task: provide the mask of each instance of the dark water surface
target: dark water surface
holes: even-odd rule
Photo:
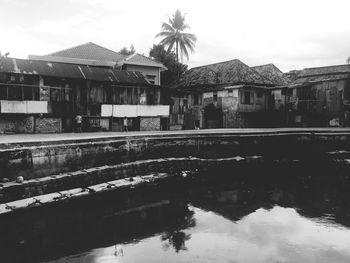
[[[302,166],[261,167],[261,169],[223,172],[219,171],[213,173],[182,177],[164,184],[144,189],[134,189],[132,194],[110,194],[83,201],[72,202],[58,206],[21,214],[0,222],[0,252],[3,256],[1,262],[123,262],[127,263],[136,262],[286,262],[350,262],[350,174],[347,166],[325,166],[317,162]]]
[[[142,229],[123,240],[117,241],[113,244],[103,246],[99,246],[53,260],[48,262],[194,262],[340,262],[350,262],[350,189],[347,175],[334,174],[315,174],[298,170],[299,174],[291,173],[266,175],[262,178],[255,175],[243,176],[234,180],[230,177],[222,177],[219,182],[211,177],[196,181],[181,197],[184,212],[173,221],[160,223],[163,226],[143,236]],[[127,228],[133,228],[132,223]],[[173,198],[179,198],[176,194]]]
[[[161,233],[132,242],[122,243],[107,247],[93,249],[57,260],[50,262],[350,262],[350,230],[346,227],[336,223],[330,218],[323,217],[311,219],[300,215],[295,209],[276,206],[269,209],[259,208],[248,215],[237,221],[231,220],[215,212],[203,210],[194,206],[190,206],[195,224],[191,226],[168,233]]]

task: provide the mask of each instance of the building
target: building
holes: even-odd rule
[[[193,68],[188,71],[173,88],[172,93],[170,111],[170,129],[216,128],[247,127],[264,127],[271,126],[271,119],[269,115],[271,89],[277,85],[284,84],[288,81],[280,70],[272,64],[264,65],[251,68],[239,60],[236,59],[228,61]]]
[[[280,100],[276,102],[275,108],[286,112],[286,126],[292,126],[315,127],[340,126],[350,126],[350,65],[339,65],[337,66],[330,66],[324,67],[308,68],[298,71],[294,70],[286,74],[294,81],[287,87],[282,87],[274,91],[275,99],[279,96]]]
[[[71,132],[74,128],[74,120],[76,115],[83,115],[83,130],[121,130],[123,117],[127,117],[130,130],[160,130],[162,122],[167,119],[169,112],[169,105],[164,105],[160,95],[161,87],[149,82],[142,73],[135,71],[120,70],[108,65],[108,61],[91,61],[89,65],[74,58],[70,63],[63,62],[26,59],[0,57],[0,132],[22,132],[27,133],[38,132]]]
[[[160,73],[167,69],[163,64],[143,55],[136,53],[129,56],[126,56],[119,53],[103,47],[91,42],[51,53],[43,56],[33,55],[29,55],[29,59],[56,62],[60,62],[78,64],[82,64],[92,66],[99,66],[115,68],[130,71],[138,71],[142,73],[149,82],[150,84],[161,85]]]

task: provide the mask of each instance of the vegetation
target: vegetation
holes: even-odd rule
[[[127,47],[123,47],[119,52],[121,54],[127,56],[134,54],[136,51],[133,45],[131,44],[130,48],[128,49]]]
[[[172,83],[182,74],[187,70],[187,65],[178,62],[176,58],[176,54],[172,51],[166,50],[163,45],[153,45],[153,46],[149,53],[149,56],[162,63],[168,68],[168,70],[161,72],[161,76],[162,84],[166,86],[168,86]]]
[[[182,59],[184,54],[188,60],[189,56],[188,49],[192,52],[194,52],[195,43],[197,39],[194,34],[184,32],[185,30],[190,28],[188,24],[185,23],[185,17],[180,10],[177,10],[171,19],[170,17],[168,23],[162,22],[162,31],[155,37],[163,37],[159,44],[167,47],[167,51],[172,51],[174,47],[177,62],[179,62],[179,51],[181,54]]]
[[[4,54],[3,55],[0,51],[0,57],[9,57],[7,56],[11,53],[7,52]]]

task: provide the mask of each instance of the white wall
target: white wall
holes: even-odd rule
[[[169,116],[169,105],[109,105],[103,104],[101,107],[101,116],[104,117],[139,117],[143,117],[164,116]]]
[[[4,100],[0,100],[0,112],[3,113],[11,113],[32,114],[48,113],[48,102],[46,101],[16,101]]]

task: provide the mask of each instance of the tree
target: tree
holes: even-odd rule
[[[164,38],[158,43],[168,48],[168,51],[171,51],[175,47],[176,60],[179,62],[179,50],[181,54],[181,58],[183,57],[183,53],[186,57],[188,61],[189,58],[188,49],[192,52],[194,52],[194,46],[197,39],[195,35],[190,33],[185,33],[184,31],[190,28],[188,24],[185,23],[185,16],[181,14],[181,10],[176,10],[176,11],[172,18],[170,18],[168,23],[162,22],[162,31],[155,36]]]
[[[347,60],[347,64],[350,64],[350,57],[348,57]]]
[[[162,62],[168,69],[168,70],[161,72],[161,75],[162,85],[167,86],[171,84],[182,74],[187,70],[187,65],[178,62],[176,58],[176,54],[174,52],[166,50],[163,45],[153,45],[153,46],[149,53],[149,56],[160,62]]]
[[[8,57],[10,53],[8,52],[6,52],[3,56],[1,52],[0,51],[0,57]]]
[[[131,43],[130,49],[129,49],[125,47],[124,47],[118,52],[121,54],[127,56],[129,56],[135,53],[136,51],[133,45]]]

